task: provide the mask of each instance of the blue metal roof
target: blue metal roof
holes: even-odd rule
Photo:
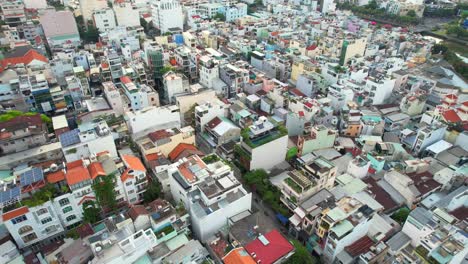
[[[59,136],[59,139],[62,145],[62,147],[65,147],[70,146],[76,144],[80,142],[79,133],[81,132],[77,129],[75,129],[64,133]]]
[[[25,172],[20,175],[20,181],[21,187],[27,186],[31,184],[45,179],[44,178],[43,170],[40,168],[35,167],[30,170]]]

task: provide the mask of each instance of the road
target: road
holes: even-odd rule
[[[252,192],[251,187],[246,184],[242,178],[242,174],[240,170],[234,165],[233,164],[233,169],[234,175],[243,185],[246,190],[252,193],[252,211],[256,211],[257,209],[263,216],[272,218],[276,228],[278,230],[284,235],[288,238],[288,232],[286,228],[279,222],[275,215],[275,213],[271,208],[271,207],[266,204],[264,204],[262,199],[261,198],[256,192]]]

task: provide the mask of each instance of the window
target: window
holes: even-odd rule
[[[69,204],[70,203],[68,198],[63,198],[65,199],[61,199],[59,202],[60,206],[62,206],[62,207]]]
[[[37,235],[34,233],[32,233],[27,235],[23,237],[22,236],[22,240],[26,243],[28,243],[36,239],[37,239]]]
[[[39,210],[35,213],[39,216],[42,215],[49,212],[48,211],[46,208],[43,208]]]
[[[30,231],[32,231],[32,227],[28,225],[21,227],[18,231],[18,232],[20,235],[26,233]]]
[[[127,181],[126,186],[128,186],[132,185],[132,181]]]
[[[68,222],[70,222],[76,219],[76,216],[75,215],[71,215],[67,217],[66,220]]]
[[[64,212],[62,213],[67,213],[71,211],[72,211],[72,207],[70,206],[65,207],[62,211]]]
[[[130,194],[134,193],[134,190],[130,190],[128,193]]]
[[[42,224],[44,224],[48,223],[52,221],[52,218],[50,217],[46,217],[48,218],[45,218],[42,220],[41,221]]]
[[[27,217],[24,215],[17,217],[11,220],[13,224],[17,224],[27,220]]]

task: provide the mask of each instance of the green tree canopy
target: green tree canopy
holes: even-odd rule
[[[293,244],[295,248],[295,252],[289,259],[285,261],[285,264],[314,264],[319,262],[314,258],[312,256],[307,250],[299,241],[293,239],[292,244]]]
[[[101,214],[100,216],[101,211],[98,207],[94,201],[87,201],[82,204],[83,209],[83,222],[93,224],[101,220]]]
[[[114,188],[114,175],[108,175],[106,176],[101,176],[95,179],[92,187],[96,195],[96,200],[99,206],[104,209],[112,210],[116,209],[117,203],[116,198],[116,194]]]
[[[146,189],[146,191],[143,195],[143,198],[145,203],[149,203],[161,197],[161,188],[160,184],[156,181],[151,181],[153,182],[149,183]]]

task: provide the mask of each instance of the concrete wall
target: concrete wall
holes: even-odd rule
[[[284,161],[286,156],[288,143],[288,136],[286,135],[282,137],[270,142],[253,149],[252,150],[252,159],[250,165],[250,170],[261,169],[269,170]]]

